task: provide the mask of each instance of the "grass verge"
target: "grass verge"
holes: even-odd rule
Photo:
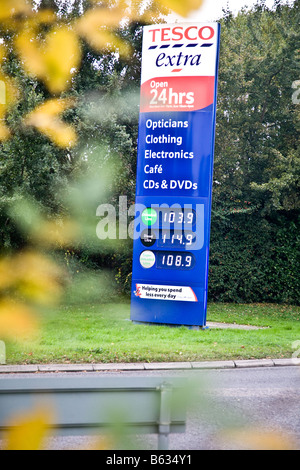
[[[260,326],[269,328],[260,330],[212,329],[201,331],[194,331],[184,327],[171,328],[166,326],[148,325],[134,325],[130,320],[130,302],[115,304],[65,306],[43,317],[39,333],[35,338],[29,338],[21,343],[16,340],[7,344],[7,364],[64,363],[156,362],[220,360],[262,358],[290,358],[294,352],[293,343],[300,340],[300,308],[286,305],[262,304],[241,305],[229,304],[208,304],[208,321]]]

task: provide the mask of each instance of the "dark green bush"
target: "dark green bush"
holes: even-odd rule
[[[299,269],[299,222],[290,220],[283,216],[279,219],[271,221],[254,214],[235,214],[223,219],[216,217],[212,217],[209,278],[209,299],[214,301],[229,302],[279,302],[299,304],[300,292]]]

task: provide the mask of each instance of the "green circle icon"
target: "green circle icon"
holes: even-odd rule
[[[142,214],[142,221],[144,225],[150,226],[154,224],[157,220],[157,213],[154,209],[150,208],[148,208],[144,210]]]
[[[148,269],[153,267],[155,263],[156,259],[155,254],[151,251],[145,251],[141,253],[140,258],[140,263],[143,268]]]

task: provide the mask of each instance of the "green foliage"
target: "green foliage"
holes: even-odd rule
[[[245,302],[255,302],[259,301],[299,303],[300,294],[299,275],[299,108],[292,101],[292,82],[300,78],[299,57],[299,0],[291,7],[281,5],[279,1],[275,10],[269,10],[262,1],[251,12],[242,12],[236,18],[228,10],[221,21],[222,27],[217,121],[210,258],[209,285],[209,299],[216,301]],[[130,293],[131,258],[119,258],[117,278],[124,291]]]
[[[299,55],[299,0],[291,6],[283,6],[279,0],[274,10],[269,10],[262,1],[250,12],[242,12],[236,18],[228,10],[221,21],[222,27],[213,199],[209,291],[209,298],[218,301],[243,302],[269,301],[299,303],[299,169],[299,106],[292,102],[292,83],[300,78]],[[19,248],[28,241],[11,216],[11,206],[30,197],[47,218],[59,220],[74,211],[86,216],[86,225],[94,240],[82,244],[75,254],[76,262],[96,270],[113,267],[118,292],[130,294],[132,247],[130,240],[109,250],[95,239],[97,220],[96,207],[103,202],[117,204],[120,195],[128,196],[128,205],[134,203],[136,168],[142,24],[136,21],[118,30],[118,35],[132,46],[133,52],[129,57],[118,56],[108,50],[96,51],[86,42],[82,41],[82,58],[80,68],[64,96],[77,98],[77,106],[63,115],[66,121],[73,124],[79,137],[79,144],[73,149],[58,148],[46,137],[35,130],[22,126],[22,119],[50,96],[42,83],[26,75],[12,51],[3,66],[7,75],[15,77],[21,94],[19,101],[8,113],[7,121],[13,137],[0,145],[0,237],[1,249]],[[109,181],[107,200],[103,201],[97,191],[97,179],[108,162],[115,177],[113,183]],[[57,14],[66,20],[80,16],[79,3],[69,9],[68,2],[61,2]],[[77,179],[82,180],[96,163],[97,169],[90,184],[86,181],[72,193],[72,184]],[[62,187],[73,197],[72,209],[62,195]],[[41,2],[44,8],[60,2]],[[80,2],[84,12],[89,6],[89,2]],[[76,277],[77,268],[73,267],[70,274]]]
[[[209,297],[214,300],[241,302],[269,301],[299,303],[299,108],[292,102],[292,84],[300,75],[299,52],[299,0],[291,7],[281,5],[279,1],[275,10],[269,10],[262,1],[252,11],[240,13],[235,19],[229,11],[222,21],[222,31],[214,181],[209,288]]]
[[[299,171],[299,156],[297,152],[299,141],[299,115],[292,101],[292,83],[300,77],[300,65],[297,51],[300,46],[300,39],[298,27],[300,19],[299,1],[295,1],[294,7],[278,6],[276,11],[270,11],[262,4],[249,13],[240,13],[235,19],[229,14],[222,22],[222,28],[216,146],[215,159],[215,179],[218,183],[213,190],[219,205],[225,204],[227,209],[231,199],[246,200],[258,206],[264,214],[280,209],[287,210],[299,209]]]
[[[8,364],[35,363],[85,363],[168,362],[265,358],[290,358],[294,352],[292,345],[300,333],[299,308],[285,305],[267,304],[243,305],[212,303],[208,304],[208,321],[258,326],[266,328],[252,331],[247,330],[211,328],[205,331],[194,331],[184,327],[172,328],[156,325],[133,325],[130,321],[130,302],[122,302],[117,297],[113,303],[77,304],[54,310],[44,318],[42,331],[38,338],[25,341],[20,345],[15,342],[7,344]]]
[[[299,250],[300,246],[299,223],[294,222],[283,216],[276,220],[268,221],[256,215],[237,214],[226,218],[214,217],[212,222],[211,249],[209,276],[209,299],[214,301],[235,302],[284,302],[292,304],[299,304],[300,292],[299,267]]]

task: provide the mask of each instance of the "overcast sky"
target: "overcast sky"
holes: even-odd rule
[[[250,8],[257,3],[257,0],[204,0],[204,4],[200,10],[191,14],[188,19],[195,19],[201,21],[207,21],[216,20],[222,17],[222,9],[227,7],[229,5],[230,10],[236,13],[243,7],[245,6]],[[271,8],[274,4],[274,0],[267,0],[266,2],[267,6]],[[285,3],[292,4],[294,0],[286,0]]]

